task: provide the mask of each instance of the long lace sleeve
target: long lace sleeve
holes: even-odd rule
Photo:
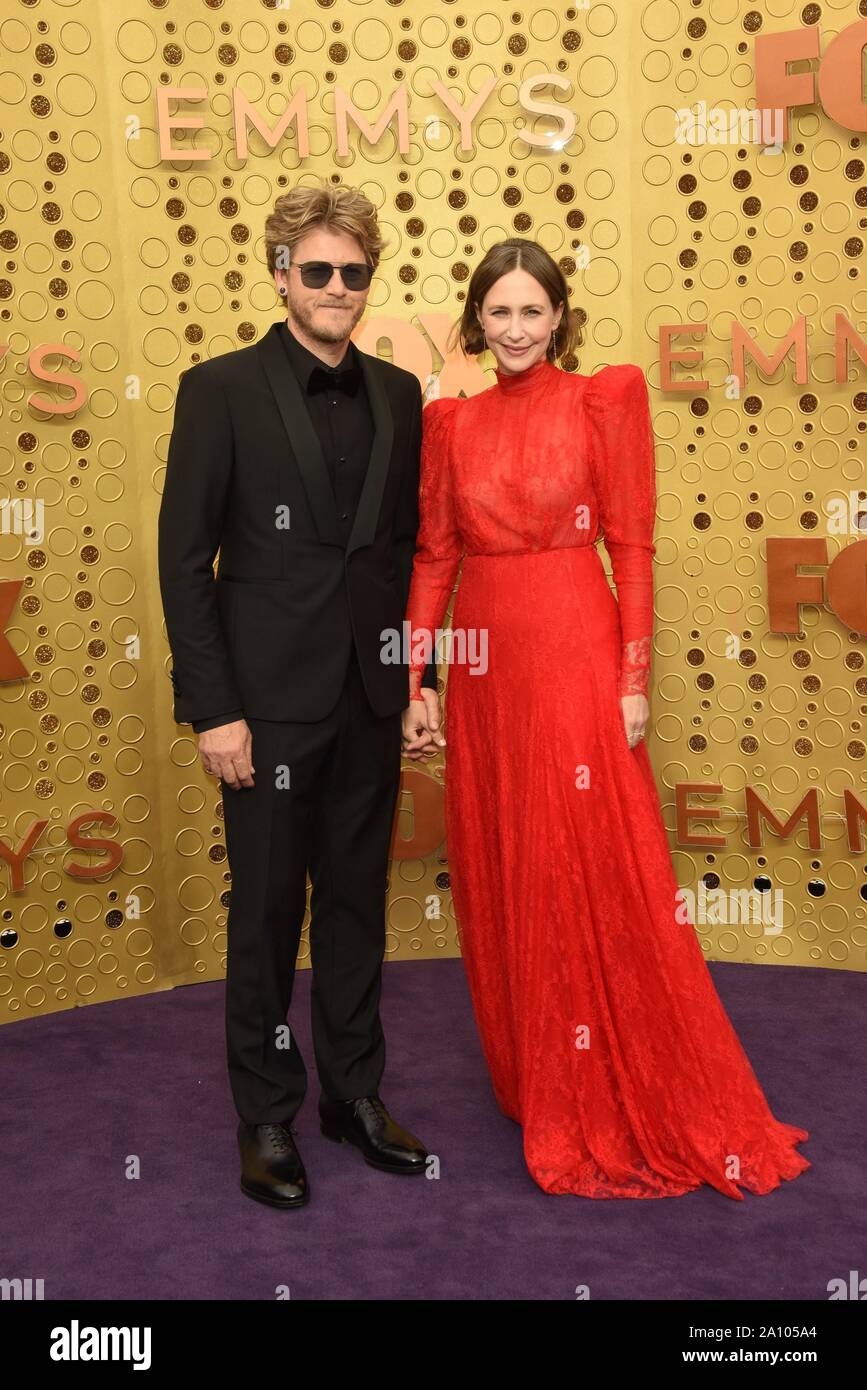
[[[649,693],[653,623],[653,568],[656,497],[654,442],[646,381],[642,369],[632,363],[607,366],[590,378],[586,392],[590,455],[605,546],[610,558],[620,614],[622,645],[619,696]]]
[[[441,397],[430,402],[423,411],[419,495],[419,525],[406,616],[409,628],[411,646],[409,699],[418,699],[426,661],[422,657],[421,642],[428,642],[427,654],[433,661],[435,633],[443,618],[454,584],[463,549],[455,520],[450,485],[449,446],[452,419],[459,402],[455,397]]]

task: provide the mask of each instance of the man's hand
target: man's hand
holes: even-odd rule
[[[627,739],[630,748],[635,748],[643,736],[649,715],[649,704],[645,696],[638,694],[621,697],[621,705]]]
[[[442,720],[438,693],[434,689],[422,687],[420,700],[411,700],[403,715],[402,724],[402,754],[413,761],[434,756],[440,747],[445,747],[446,741],[441,731]]]
[[[245,720],[241,719],[204,731],[198,735],[198,746],[205,771],[220,778],[228,785],[237,791],[241,786],[250,787],[254,785],[252,760],[252,734]]]

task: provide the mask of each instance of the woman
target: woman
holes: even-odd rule
[[[768,1192],[811,1166],[795,1148],[809,1133],[775,1119],[715,990],[692,925],[684,922],[643,731],[648,717],[655,503],[653,441],[645,377],[634,365],[611,365],[588,377],[559,370],[554,361],[581,341],[561,269],[539,244],[515,237],[491,247],[471,279],[458,335],[465,353],[494,352],[497,384],[469,399],[439,398],[425,408],[420,491],[420,525],[407,613],[414,645],[403,751],[415,759],[437,750],[436,720],[420,691],[425,641],[441,625],[462,558],[452,631],[487,633],[487,670],[479,675],[466,661],[451,666],[448,683],[447,843],[462,950],[478,1027],[499,1107],[523,1127],[524,1156],[533,1179],[546,1191],[600,1198],[676,1196],[708,1183],[729,1197]],[[615,603],[595,544],[601,522],[617,589]]]

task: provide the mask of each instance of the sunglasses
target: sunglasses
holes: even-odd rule
[[[306,287],[319,289],[325,287],[330,281],[335,269],[339,270],[345,287],[350,290],[363,290],[369,286],[373,272],[373,267],[366,263],[349,263],[339,266],[320,261],[310,261],[302,263],[289,262],[290,265],[296,265],[300,272],[302,282]]]

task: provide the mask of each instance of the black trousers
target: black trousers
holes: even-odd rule
[[[304,1100],[307,1079],[304,1060],[286,1024],[305,909],[307,872],[311,881],[312,1031],[316,1067],[323,1092],[336,1100],[376,1093],[385,1065],[385,1045],[379,1010],[385,935],[385,898],[389,847],[400,777],[401,713],[378,718],[367,701],[354,649],[336,708],[314,724],[250,719],[254,787],[236,790],[222,783],[227,850],[232,877],[228,930],[226,1033],[229,1079],[240,1119],[252,1124],[290,1121]]]

